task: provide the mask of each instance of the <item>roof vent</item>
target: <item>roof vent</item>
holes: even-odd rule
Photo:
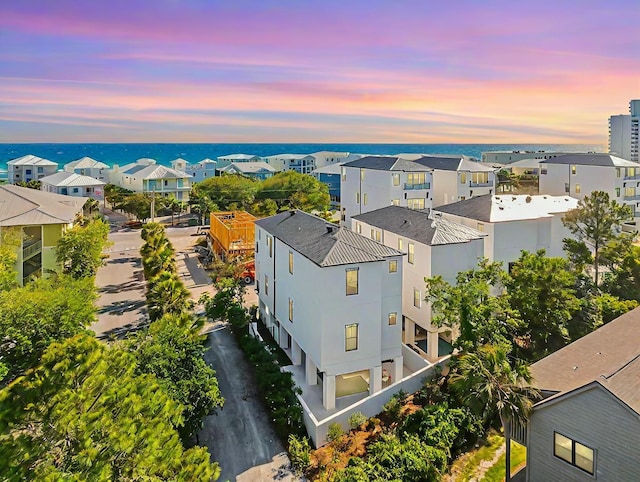
[[[296,214],[296,210],[294,209],[293,209],[289,211],[290,215],[292,216]]]
[[[525,203],[530,203],[532,201],[532,197],[531,196],[527,196],[525,200],[527,202]]]
[[[334,226],[330,225],[326,225],[327,233],[333,233],[334,229]]]

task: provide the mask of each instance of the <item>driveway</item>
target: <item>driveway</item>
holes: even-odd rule
[[[206,362],[216,370],[220,390],[225,399],[224,407],[216,414],[204,418],[204,426],[198,437],[199,443],[208,447],[213,459],[219,463],[222,471],[219,481],[293,481],[302,480],[292,475],[288,467],[289,463],[284,448],[271,427],[270,420],[262,405],[248,364],[228,328],[224,325],[218,324],[209,334],[208,345],[209,349],[205,355]]]

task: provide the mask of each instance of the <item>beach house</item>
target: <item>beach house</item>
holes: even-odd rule
[[[105,182],[89,176],[77,174],[72,172],[60,171],[41,179],[41,191],[71,196],[91,198],[99,201],[104,199],[104,190]]]
[[[83,157],[79,159],[66,164],[65,164],[63,168],[65,172],[80,174],[78,175],[88,176],[101,181],[108,182],[108,178],[109,166],[104,163],[88,157]]]
[[[219,174],[239,174],[251,178],[259,180],[263,180],[273,176],[277,171],[275,168],[263,161],[249,161],[247,162],[233,162],[230,164],[217,169]]]
[[[148,193],[164,197],[173,196],[179,201],[186,202],[189,200],[189,195],[191,188],[191,177],[185,172],[157,164],[154,159],[142,158],[133,163],[121,167],[115,164],[110,173],[110,182],[120,187],[136,192]]]
[[[32,155],[26,155],[19,158],[14,159],[7,162],[8,170],[8,182],[11,184],[22,182],[36,181],[48,175],[55,173],[58,169],[58,163]]]

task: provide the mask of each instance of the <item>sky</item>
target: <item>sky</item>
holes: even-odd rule
[[[535,1],[477,0],[276,0],[22,0],[0,2],[0,142],[307,142],[348,143],[606,143],[608,115],[628,113],[629,100],[640,97],[640,0],[539,0]]]

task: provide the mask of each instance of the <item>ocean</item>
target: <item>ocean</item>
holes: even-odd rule
[[[29,154],[35,155],[59,163],[60,169],[65,164],[85,156],[90,157],[110,165],[117,164],[122,165],[133,162],[140,158],[153,158],[160,164],[169,166],[172,160],[181,157],[192,163],[196,163],[205,158],[215,159],[220,156],[239,153],[261,156],[280,154],[308,154],[322,150],[380,155],[388,155],[402,153],[444,154],[466,155],[480,159],[482,152],[498,150],[504,151],[519,150],[537,151],[586,152],[590,151],[605,152],[607,146],[588,144],[290,144],[178,144],[160,143],[152,144],[64,144],[0,144],[0,170],[6,170],[7,161]]]

